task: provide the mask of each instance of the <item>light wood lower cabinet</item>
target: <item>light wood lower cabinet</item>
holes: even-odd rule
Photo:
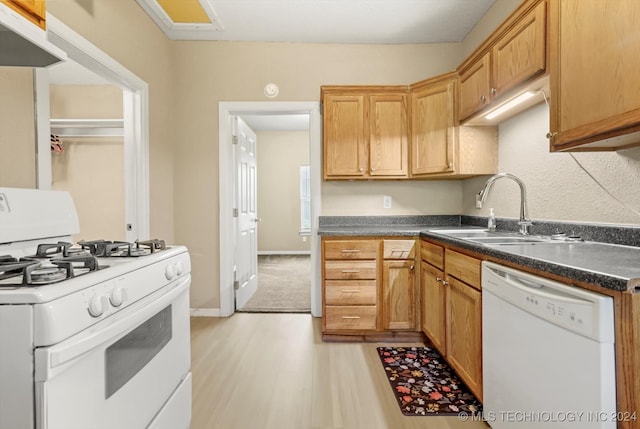
[[[446,354],[448,361],[478,398],[482,401],[482,315],[481,292],[470,286],[449,276],[447,292],[447,311]]]
[[[422,310],[421,314],[422,320],[422,330],[440,352],[446,355],[446,290],[441,283],[444,277],[443,271],[431,265],[424,261],[421,261]]]
[[[482,399],[482,304],[480,277],[481,260],[468,255],[422,240],[421,245],[421,262],[422,330],[480,401]]]
[[[415,260],[398,260],[396,261],[383,261],[383,328],[386,330],[411,330],[415,328]]]
[[[367,331],[380,333],[402,331],[415,335],[419,333],[419,299],[417,285],[419,275],[416,269],[418,244],[416,240],[404,238],[383,239],[374,237],[351,239],[324,237],[322,241],[323,269],[323,333],[339,335],[367,335]]]

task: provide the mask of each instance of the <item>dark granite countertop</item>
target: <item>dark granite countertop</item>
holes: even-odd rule
[[[542,222],[536,222],[545,232],[570,229],[579,230],[587,241],[575,243],[535,243],[492,246],[480,244],[443,234],[438,234],[437,229],[468,227],[483,227],[487,220],[462,216],[401,216],[399,217],[340,217],[320,218],[319,236],[412,236],[429,238],[536,270],[544,271],[573,280],[599,285],[604,288],[622,291],[629,289],[640,283],[640,248],[630,244],[638,243],[639,228],[613,225],[596,225]],[[509,220],[499,220],[498,227],[511,226]],[[624,244],[617,244],[614,240],[622,236]],[[592,237],[599,239],[598,241],[588,241]],[[613,243],[601,242],[605,240],[614,241]]]

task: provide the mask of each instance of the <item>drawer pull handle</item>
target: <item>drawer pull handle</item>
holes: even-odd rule
[[[360,319],[360,316],[342,316],[342,319]]]
[[[341,292],[345,294],[357,293],[361,292],[359,290],[347,289],[342,289]]]
[[[342,249],[341,252],[344,253],[356,253],[360,252],[360,249]]]
[[[360,272],[360,270],[342,270],[342,273],[347,274],[356,274]]]

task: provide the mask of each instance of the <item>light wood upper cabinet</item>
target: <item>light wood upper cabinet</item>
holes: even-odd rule
[[[369,96],[369,172],[370,176],[395,177],[408,177],[408,148],[407,115],[406,94],[382,94]]]
[[[468,66],[460,74],[460,104],[459,111],[461,120],[470,116],[488,106],[491,98],[491,54],[488,52]]]
[[[640,52],[640,35],[638,24],[640,20],[640,2],[636,0],[599,1],[595,0],[550,0],[550,43],[553,47],[550,58],[551,78],[551,113],[550,122],[551,150],[611,150],[640,145]]]
[[[365,95],[332,95],[324,96],[324,125],[323,130],[324,146],[324,173],[325,179],[330,177],[361,176],[365,174],[367,150],[365,144]]]
[[[408,178],[408,140],[406,87],[322,87],[323,121],[324,180],[336,179]]]
[[[0,0],[0,1],[13,9],[43,29],[46,29],[46,5],[45,0]]]
[[[515,26],[497,41],[491,50],[492,62],[491,90],[489,95],[493,98],[497,98],[526,80],[544,72],[546,68],[546,29],[547,15],[546,10],[547,6],[545,2],[541,2],[532,10],[516,22]]]
[[[494,174],[497,170],[497,158],[498,136],[496,127],[460,127],[456,118],[456,97],[458,86],[458,79],[456,73],[450,73],[435,78],[426,80],[410,86],[412,119],[411,126],[411,177],[464,177],[482,174]]]
[[[459,67],[460,81],[460,103],[459,108],[460,120],[463,121],[480,112],[485,112],[508,99],[525,84],[546,73],[546,50],[547,6],[544,0],[525,1],[515,14],[511,17],[467,60]]]

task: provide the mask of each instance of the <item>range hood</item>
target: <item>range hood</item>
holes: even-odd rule
[[[0,2],[0,66],[45,67],[66,59],[66,53],[48,41],[46,37],[46,32]]]

